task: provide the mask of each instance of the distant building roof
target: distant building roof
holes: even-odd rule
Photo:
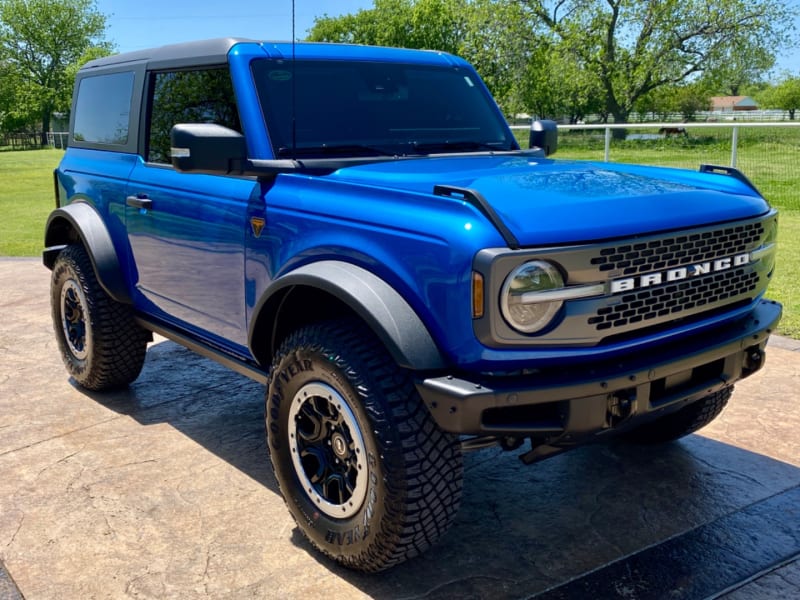
[[[758,105],[750,96],[719,96],[711,98],[711,105],[712,111],[725,112],[747,110],[758,110]]]

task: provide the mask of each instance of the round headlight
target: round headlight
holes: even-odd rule
[[[505,280],[501,293],[501,310],[505,319],[512,328],[524,333],[533,333],[540,330],[549,324],[556,315],[563,304],[562,300],[548,300],[546,294],[539,293],[563,288],[564,282],[559,270],[552,264],[542,261],[534,261],[525,263],[513,270]]]

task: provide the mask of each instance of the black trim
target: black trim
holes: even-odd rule
[[[298,172],[318,174],[327,174],[340,169],[365,165],[380,163],[415,160],[427,160],[439,158],[457,158],[481,156],[531,156],[530,150],[510,150],[508,151],[487,151],[427,154],[423,155],[363,156],[324,158],[270,159],[245,159],[225,174],[252,176],[272,176],[277,174]],[[453,190],[462,190],[451,186],[435,186],[434,191],[438,188],[449,188]],[[479,193],[471,190],[474,195]],[[437,195],[448,196],[444,193]]]
[[[139,325],[148,330],[179,344],[204,357],[215,361],[236,372],[265,385],[268,377],[267,372],[253,362],[244,360],[189,336],[172,327],[137,316],[136,320]]]
[[[88,253],[98,280],[103,289],[117,302],[132,304],[126,280],[111,237],[101,217],[92,206],[84,202],[76,202],[50,212],[45,229],[45,249],[43,253],[43,264],[52,270],[59,251],[65,246],[75,242],[72,232],[76,232]]]
[[[462,199],[477,208],[495,227],[501,235],[510,249],[515,250],[520,249],[520,243],[493,208],[489,202],[485,199],[481,193],[474,189],[445,185],[435,185],[433,191],[434,195],[445,197]]]
[[[706,330],[691,338],[684,338],[668,344],[655,346],[647,351],[603,361],[585,362],[573,368],[550,368],[531,375],[463,379],[456,375],[433,377],[416,381],[417,388],[439,426],[453,433],[479,435],[554,435],[571,434],[570,445],[610,430],[606,419],[607,405],[615,398],[631,401],[634,406],[623,427],[637,425],[729,386],[759,369],[764,361],[753,362],[753,356],[762,357],[767,340],[781,316],[781,304],[765,300],[743,318],[711,331]],[[690,379],[676,387],[665,388],[666,378],[678,374],[691,374]]]
[[[278,279],[266,290],[255,307],[248,337],[251,353],[264,363],[258,352],[269,339],[274,344],[272,337],[276,315],[280,315],[277,301],[284,297],[280,292],[293,287],[305,286],[326,292],[343,302],[363,320],[380,339],[399,366],[419,371],[427,371],[445,368],[446,363],[428,330],[417,314],[399,293],[387,283],[367,270],[352,264],[335,261],[323,261],[305,265]]]
[[[749,187],[758,194],[763,197],[761,193],[753,183],[739,170],[733,167],[705,164],[701,164],[699,170],[701,173],[722,174],[735,178]]]

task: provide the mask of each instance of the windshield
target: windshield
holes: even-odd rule
[[[351,61],[265,61],[254,62],[253,69],[256,85],[275,156],[279,158],[293,157],[373,156],[518,149],[517,144],[488,93],[472,72],[454,67]],[[292,113],[295,117],[294,143],[292,132]]]

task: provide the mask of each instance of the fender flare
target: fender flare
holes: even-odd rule
[[[112,239],[101,217],[94,207],[85,202],[75,202],[50,212],[45,229],[45,248],[43,252],[43,264],[52,271],[59,252],[67,245],[76,241],[72,231],[77,233],[90,258],[96,276],[101,286],[115,301],[127,304],[133,304]]]
[[[272,301],[282,296],[281,291],[298,286],[304,286],[321,290],[337,298],[353,310],[379,338],[399,366],[415,370],[435,370],[445,368],[446,362],[427,328],[417,314],[399,293],[386,282],[367,270],[353,264],[335,261],[322,261],[305,265],[277,279],[266,290],[255,307],[256,318],[251,321],[248,340],[251,351],[255,355],[254,348],[256,332],[261,329],[262,310]],[[272,319],[281,305],[279,301],[270,311],[263,317]]]

